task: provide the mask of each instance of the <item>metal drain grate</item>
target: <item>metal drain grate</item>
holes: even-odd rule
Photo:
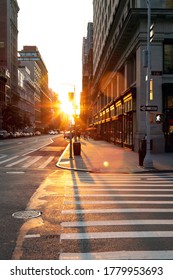
[[[24,211],[19,211],[12,214],[12,217],[20,219],[26,219],[35,218],[39,217],[42,213],[41,211],[35,210],[26,210]]]

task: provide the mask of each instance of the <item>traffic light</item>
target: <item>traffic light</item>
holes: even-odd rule
[[[164,115],[160,113],[157,113],[155,116],[155,122],[159,124],[162,123],[163,123],[164,119]]]
[[[74,92],[68,92],[68,99],[70,102],[74,101]]]

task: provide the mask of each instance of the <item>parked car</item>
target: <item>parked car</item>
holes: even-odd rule
[[[53,130],[49,131],[50,136],[51,135],[53,135],[58,134]]]
[[[8,138],[8,132],[5,130],[0,130],[0,139],[3,139]]]
[[[51,135],[56,135],[60,133],[60,131],[58,130],[50,130],[49,133]]]
[[[20,132],[17,131],[13,133],[13,137],[16,138],[21,137],[21,136]]]
[[[41,134],[41,132],[40,131],[36,131],[35,134],[36,136],[40,136]]]

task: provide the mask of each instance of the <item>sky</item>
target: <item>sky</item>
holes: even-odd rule
[[[61,91],[66,90],[71,91],[75,88],[77,94],[82,90],[82,43],[83,37],[86,37],[87,33],[87,23],[93,21],[92,14],[92,0],[17,0],[20,10],[18,14],[18,50],[21,51],[24,45],[33,45],[37,46],[48,71],[49,79],[49,88],[50,88],[61,95]]]

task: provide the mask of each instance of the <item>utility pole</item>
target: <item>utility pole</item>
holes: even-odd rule
[[[70,118],[70,153],[69,158],[73,158],[72,153],[72,121]]]
[[[146,101],[146,106],[150,105],[150,87],[151,69],[151,48],[150,44],[151,44],[150,34],[151,16],[151,0],[147,0],[148,15],[147,32],[147,53],[148,57],[147,72],[147,82]],[[153,167],[153,161],[151,157],[150,148],[150,137],[151,139],[150,133],[151,135],[150,126],[150,111],[146,111],[146,138],[147,143],[146,148],[146,156],[145,156],[143,164],[144,168],[148,169],[152,169]]]
[[[74,110],[75,98],[76,98],[75,93],[75,84],[74,86],[74,92],[68,92],[68,97],[69,101],[71,104]],[[72,153],[72,137],[73,139],[72,130],[72,114],[70,117],[70,153],[69,158],[73,159],[71,158],[73,158]],[[75,143],[76,141],[76,123],[75,125]],[[72,84],[67,84],[70,85]]]
[[[76,142],[77,141],[76,128],[76,105],[77,107],[76,102],[76,89],[74,85],[74,102],[73,106],[74,110],[74,130],[75,130],[74,134],[75,132],[74,137],[74,141]]]

